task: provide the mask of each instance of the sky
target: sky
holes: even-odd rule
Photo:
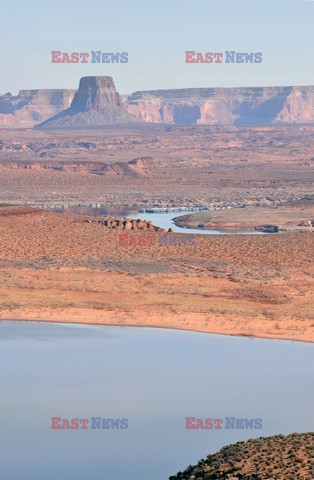
[[[48,2],[33,0],[0,0],[0,92],[17,94],[20,89],[51,88],[77,88],[80,77],[91,75],[109,75],[113,77],[118,91],[125,94],[140,90],[199,87],[263,86],[290,85],[314,85],[314,0],[114,0],[55,0]],[[233,64],[185,63],[185,53],[188,49],[197,52],[222,52],[233,50],[237,52],[263,52],[263,62],[259,64]],[[108,52],[128,52],[128,63],[98,64],[59,64],[51,63],[51,50],[57,50],[68,53],[97,51]]]

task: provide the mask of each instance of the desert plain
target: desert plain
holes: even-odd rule
[[[59,130],[1,129],[0,144],[0,319],[6,319],[145,326],[194,330],[203,332],[308,341],[314,341],[313,299],[314,245],[313,228],[309,222],[314,219],[313,203],[314,125],[279,125],[248,127],[226,126],[128,125],[111,128]],[[98,218],[69,213],[82,206],[89,208],[102,207],[113,217],[125,217],[122,212],[166,208],[199,207],[219,210],[199,212],[194,215],[218,215],[221,223],[240,225],[279,222],[284,231],[267,235],[210,235],[203,233],[197,235],[193,246],[120,246],[118,240],[124,226],[109,228]],[[127,231],[128,235],[137,237],[149,234],[140,228]],[[190,226],[204,228],[198,217]],[[66,212],[56,214],[52,209]],[[172,217],[183,215],[177,212]]]

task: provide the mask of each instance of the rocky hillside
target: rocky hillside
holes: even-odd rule
[[[112,77],[106,76],[92,76],[81,78],[78,90],[69,108],[37,126],[40,128],[65,128],[91,126],[100,126],[110,124],[122,124],[135,122],[136,118],[125,110],[121,105],[121,101],[118,93],[116,90]]]
[[[206,459],[200,460],[196,466],[190,466],[184,471],[170,477],[169,480],[291,480],[313,480],[314,476],[314,432],[301,434],[293,434],[286,436],[280,435],[249,440],[245,442],[241,442],[222,448],[218,453],[208,456]]]
[[[56,89],[57,90],[42,89],[38,90],[21,90],[17,96],[13,96],[10,92],[0,96],[0,125],[18,127],[31,127],[63,111],[69,107],[74,97],[76,90]]]
[[[138,219],[128,218],[123,218],[109,217],[107,216],[100,220],[96,221],[98,223],[104,226],[109,229],[113,229],[129,231],[148,231],[148,233],[158,232],[159,233],[164,233],[165,229],[154,225],[151,221]],[[87,221],[92,223],[91,219]],[[169,231],[173,231],[170,228]]]
[[[154,123],[214,125],[249,125],[279,123],[314,123],[314,86],[309,86],[294,87],[258,87],[236,88],[198,88],[167,90],[139,91],[128,97],[126,109],[140,120]]]

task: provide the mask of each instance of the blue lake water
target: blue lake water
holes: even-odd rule
[[[314,344],[232,337],[171,330],[0,321],[0,479],[7,480],[97,480],[103,479],[127,480],[165,480],[171,475],[227,444],[254,437],[283,433],[313,431],[314,412],[313,407],[314,389],[313,372]],[[200,418],[234,416],[240,418],[263,418],[262,430],[185,430],[185,419],[188,415]],[[89,418],[98,416],[104,418],[128,418],[129,429],[123,430],[52,430],[50,418],[55,416],[65,418]]]
[[[255,231],[224,231],[204,229],[193,229],[176,226],[173,221],[173,218],[191,213],[195,213],[195,211],[188,211],[165,213],[139,213],[135,211],[130,211],[126,209],[114,209],[87,207],[73,207],[65,209],[55,208],[50,210],[59,213],[69,214],[86,215],[96,217],[107,216],[105,215],[112,216],[133,218],[135,219],[150,220],[156,226],[166,229],[172,228],[174,232],[178,233],[199,234],[211,234],[213,235],[222,234],[226,235],[231,234],[238,234],[263,235],[266,233]]]
[[[149,220],[156,226],[161,227],[167,230],[170,228],[177,233],[200,234],[209,234],[213,235],[222,234],[226,235],[231,234],[239,234],[262,235],[266,233],[255,231],[224,231],[204,229],[199,229],[185,228],[177,226],[173,223],[173,218],[195,212],[183,212],[161,213],[145,213],[129,214],[128,217],[131,218]]]

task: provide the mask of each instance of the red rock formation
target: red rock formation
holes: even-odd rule
[[[16,127],[31,127],[64,110],[70,106],[75,94],[75,90],[69,90],[63,89],[55,90],[42,89],[38,90],[21,90],[17,96],[12,96],[10,93],[0,96],[0,125]]]
[[[0,97],[0,125],[25,126],[32,126],[36,124],[40,128],[71,128],[112,124],[124,124],[137,122],[160,123],[183,125],[249,125],[279,123],[314,123],[314,86],[278,87],[210,88],[196,88],[169,90],[139,91],[122,100],[117,92],[112,78],[107,76],[90,76],[81,78],[79,88],[74,97],[75,90],[23,90],[15,97],[8,93]]]
[[[71,105],[71,109],[80,112],[86,112],[90,110],[100,111],[109,106],[121,106],[121,103],[118,92],[116,90],[112,77],[106,76],[101,76],[95,77],[91,76],[81,78],[78,90]]]
[[[299,87],[258,87],[236,88],[198,88],[171,90],[161,90],[136,92],[129,96],[126,103],[126,109],[139,119],[150,123],[193,124],[240,125],[279,123],[314,123],[314,86],[301,86]]]
[[[136,118],[126,111],[121,105],[121,101],[118,93],[116,90],[112,77],[106,76],[92,76],[81,78],[78,90],[71,104],[70,108],[40,124],[37,128],[63,128],[65,127],[78,128],[86,126],[100,126],[110,124],[121,124],[135,122]]]
[[[161,233],[165,233],[165,229],[153,225],[151,221],[137,219],[125,218],[105,217],[97,222],[105,227],[111,229],[115,229],[127,231],[144,231],[148,230]]]

